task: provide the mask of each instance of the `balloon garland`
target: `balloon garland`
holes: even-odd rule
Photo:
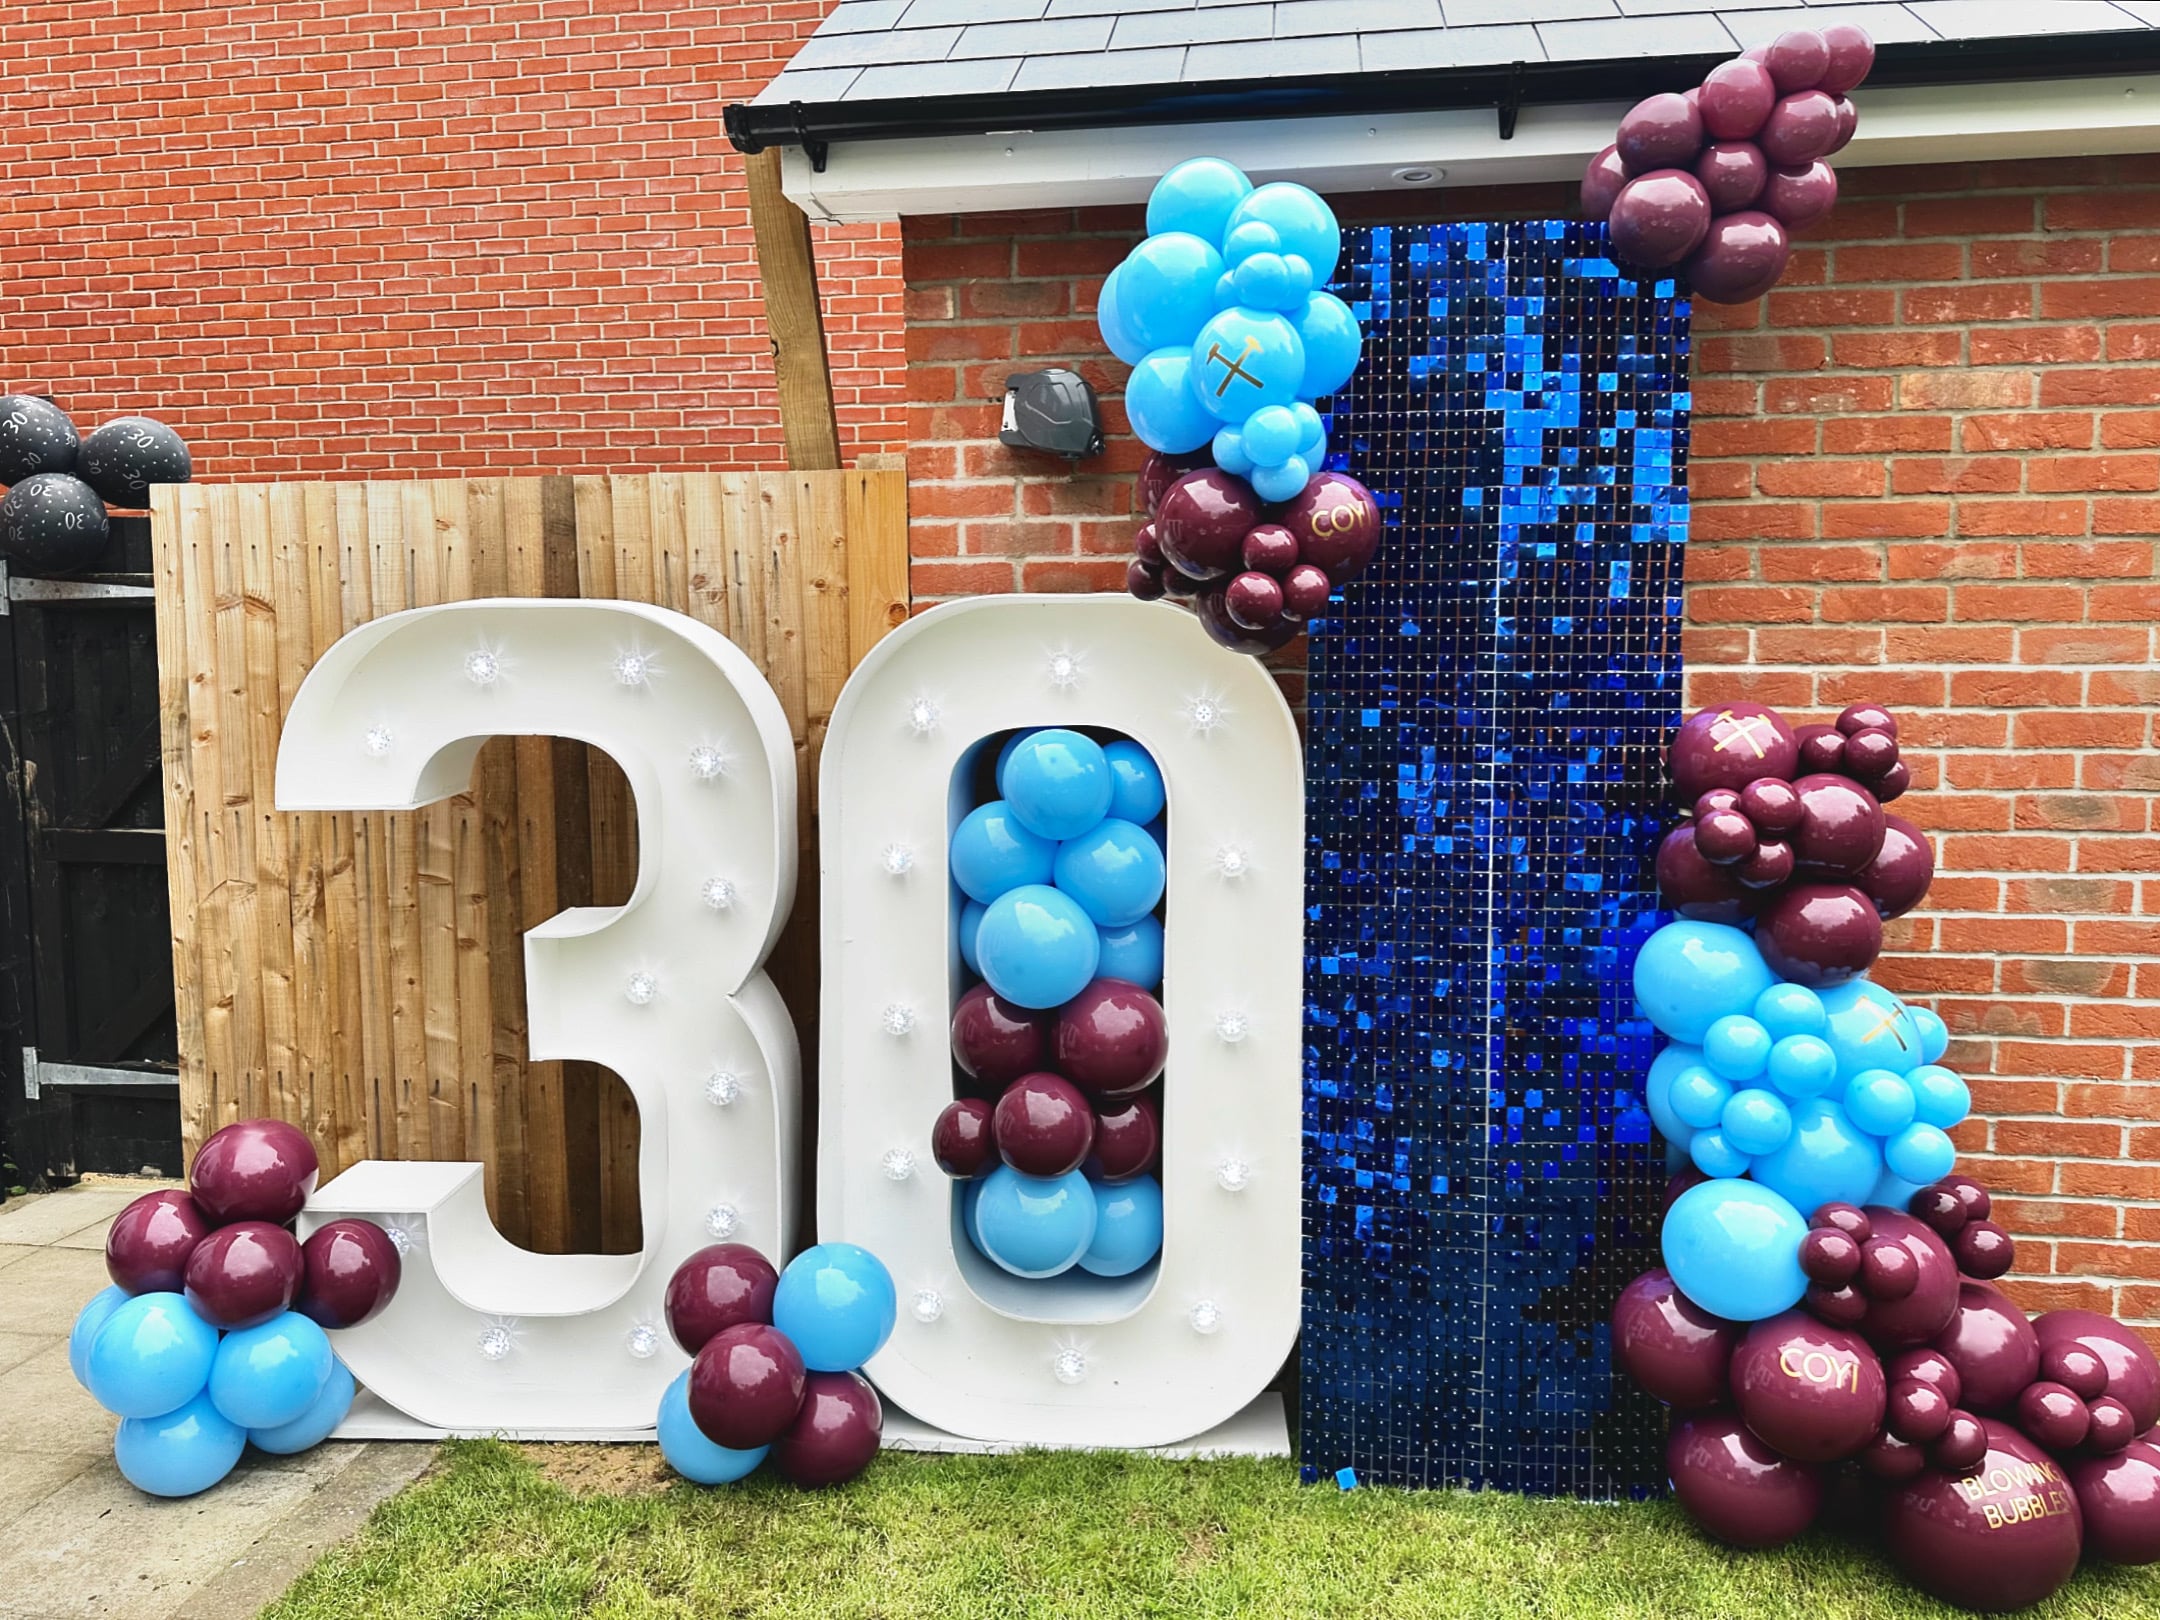
[[[64,574],[88,567],[103,553],[111,536],[106,503],[126,508],[145,507],[152,484],[189,482],[192,460],[178,433],[149,417],[127,416],[108,422],[84,438],[64,412],[47,400],[33,395],[0,395],[0,486],[13,486],[0,501],[0,556],[22,569]]]

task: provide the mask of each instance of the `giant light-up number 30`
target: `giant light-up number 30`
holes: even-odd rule
[[[792,733],[778,701],[752,662],[726,638],[680,614],[631,602],[488,600],[421,609],[372,622],[341,639],[307,676],[285,721],[275,791],[283,811],[407,809],[467,790],[480,745],[495,735],[558,735],[600,746],[622,766],[635,796],[641,861],[634,895],[621,907],[567,909],[525,935],[530,1057],[598,1061],[622,1076],[639,1108],[643,1249],[635,1255],[538,1255],[507,1242],[487,1216],[480,1164],[363,1161],[319,1190],[302,1218],[303,1231],[339,1215],[364,1215],[414,1232],[401,1289],[382,1317],[335,1337],[356,1378],[392,1407],[439,1429],[563,1434],[650,1427],[663,1389],[685,1361],[664,1328],[663,1291],[678,1261],[714,1238],[735,1238],[777,1258],[791,1250],[799,1075],[794,1028],[761,966],[790,907],[795,876],[795,769]]]

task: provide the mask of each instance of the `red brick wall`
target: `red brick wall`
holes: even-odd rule
[[[1923,915],[1894,924],[1881,978],[1941,1010],[1982,1114],[1958,1138],[2021,1240],[2018,1289],[2029,1304],[2086,1303],[2160,1325],[2160,675],[2154,535],[2160,528],[2160,162],[2143,159],[1847,172],[1845,201],[1765,304],[1698,312],[1688,655],[1690,701],[1752,694],[1814,719],[1861,695],[1899,709],[1920,789],[1899,807],[1936,834],[1941,868]],[[1129,473],[1138,456],[1114,407],[1111,455],[1074,473],[994,444],[1004,374],[1017,366],[1071,360],[1112,393],[1123,370],[1103,355],[1089,317],[1099,280],[1139,232],[1137,213],[1118,211],[908,221],[903,230],[915,588],[918,599],[990,591],[1118,588],[1132,524]],[[1568,188],[1439,198],[1456,218],[1572,210]]]
[[[329,0],[88,0],[12,9],[0,42],[0,388],[50,392],[83,421],[144,409],[170,420],[193,444],[199,476],[425,475],[776,464],[780,437],[739,158],[722,135],[722,105],[755,94],[827,10],[825,2],[691,6],[671,0],[524,0],[428,7]],[[899,285],[889,229],[820,228],[818,249],[846,451],[899,449]]]

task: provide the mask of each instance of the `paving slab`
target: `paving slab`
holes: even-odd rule
[[[50,1244],[94,1227],[101,1229],[140,1193],[136,1188],[104,1186],[69,1190],[0,1205],[0,1244]]]
[[[30,1334],[0,1331],[0,1372],[4,1372],[50,1346],[51,1336],[44,1334]]]
[[[116,1422],[75,1380],[64,1341],[52,1341],[0,1375],[0,1444],[7,1448],[0,1458],[19,1451],[87,1455],[108,1454]]]
[[[65,1337],[86,1302],[111,1283],[100,1252],[47,1247],[0,1270],[0,1320],[10,1332],[44,1333]]]
[[[8,1450],[0,1453],[0,1537],[11,1536],[13,1521],[78,1476],[98,1464],[100,1455],[89,1452],[76,1455]]]
[[[0,1243],[0,1269],[42,1251],[37,1246]]]

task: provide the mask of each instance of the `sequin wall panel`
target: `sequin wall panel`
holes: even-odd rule
[[[1612,1372],[1608,1312],[1620,1287],[1654,1261],[1662,1166],[1640,1098],[1653,1032],[1633,1014],[1628,965],[1654,923],[1660,738],[1678,718],[1689,319],[1672,285],[1622,278],[1598,226],[1535,223],[1364,228],[1346,241],[1344,284],[1368,334],[1362,370],[1334,406],[1331,442],[1380,501],[1388,526],[1377,562],[1310,642],[1302,1455],[1305,1476],[1425,1487],[1461,1483],[1585,1497],[1644,1495],[1663,1481],[1658,1411]]]

